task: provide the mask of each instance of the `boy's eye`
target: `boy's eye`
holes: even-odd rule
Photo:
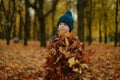
[[[61,25],[62,25],[62,23],[58,24]]]
[[[66,25],[68,24],[64,23],[65,26],[68,26]]]

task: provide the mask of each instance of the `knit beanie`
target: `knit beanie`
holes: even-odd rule
[[[70,33],[73,29],[74,23],[73,17],[72,19],[72,14],[70,10],[68,10],[64,15],[59,18],[57,26],[58,25],[60,24],[58,23],[64,22],[69,26],[70,30]]]

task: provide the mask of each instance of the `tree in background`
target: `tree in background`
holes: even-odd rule
[[[46,46],[46,28],[45,19],[50,13],[54,11],[54,8],[56,5],[54,7],[53,5],[53,8],[48,11],[45,13],[44,12],[44,0],[36,0],[33,4],[29,3],[29,6],[33,8],[34,10],[35,8],[36,14],[37,14],[40,25],[39,31],[40,30],[39,32],[41,33],[39,33],[40,37],[40,42],[41,46]],[[57,1],[57,0],[53,2],[55,2],[55,5]],[[52,4],[54,5],[54,3]]]
[[[52,3],[52,9],[53,7],[52,16],[52,27],[53,31],[52,29],[52,33],[53,35],[56,31],[55,23],[54,20],[56,12],[56,7],[58,3],[59,0],[53,0]]]
[[[84,7],[86,6],[84,6],[86,2],[84,1],[86,0],[78,0],[77,4],[77,8],[78,22],[78,37],[80,40],[80,41],[84,42],[84,36],[85,38],[84,33],[84,26],[85,28],[84,23]]]
[[[14,0],[11,2],[11,0],[6,0],[8,1],[2,0],[0,0],[0,39],[5,39],[8,44],[12,38],[17,37],[22,40],[26,40],[25,37],[26,35],[28,37],[26,43],[31,39],[32,40],[39,40],[41,46],[46,46],[46,42],[49,37],[56,31],[56,25],[58,17],[67,10],[70,9],[73,13],[73,14],[75,21],[74,29],[75,33],[77,33],[80,40],[81,41],[85,41],[85,38],[88,37],[88,42],[90,43],[93,39],[97,40],[100,36],[100,42],[102,42],[102,37],[104,41],[105,40],[107,40],[103,42],[107,42],[111,37],[115,42],[116,35],[115,37],[115,32],[116,32],[114,27],[115,25],[114,19],[116,18],[115,15],[116,15],[114,11],[115,11],[115,2],[117,1],[109,0],[102,1],[100,0],[69,0],[65,1],[61,0],[27,0],[29,2],[26,4],[25,2],[26,0]],[[35,12],[34,16],[31,16],[31,14],[30,8],[32,8]],[[27,7],[28,11],[30,14],[26,14],[26,6],[27,4],[28,6]],[[119,33],[119,29],[120,28],[116,29]],[[74,17],[78,14],[77,18]],[[118,21],[118,27],[119,25],[119,19]],[[32,21],[31,18],[31,17],[33,17]],[[119,14],[118,12],[118,16],[119,18]],[[28,21],[25,20],[28,19]],[[65,7],[60,7],[63,6]],[[26,27],[27,24],[27,29]],[[118,34],[117,35],[119,38]],[[27,19],[26,17],[27,15]]]
[[[87,6],[86,10],[87,8],[86,13],[87,22],[88,32],[88,44],[91,45],[92,41],[92,25],[94,14],[95,4],[92,3],[94,3],[93,0],[89,0],[86,2],[88,3]]]
[[[100,24],[99,26],[99,33],[100,33],[100,37],[101,37],[101,19],[103,20],[103,23],[102,24],[103,24],[103,32],[104,32],[104,43],[107,43],[108,28],[109,26],[107,26],[108,14],[107,10],[110,10],[108,9],[108,4],[106,0],[104,2],[103,1],[99,1],[100,4],[101,6],[102,12],[99,13],[99,16],[101,16],[99,17],[99,24]],[[100,18],[101,17],[101,18]],[[103,18],[102,18],[103,17]]]
[[[3,26],[5,26],[4,22],[5,24],[4,13],[5,9],[3,0],[1,0],[0,3],[0,39],[4,39],[5,37],[5,27]]]
[[[26,47],[28,39],[29,38],[28,29],[29,25],[28,27],[29,20],[28,16],[29,18],[29,13],[28,8],[29,8],[28,4],[28,0],[25,0],[25,12],[26,10],[25,16],[25,20],[24,33],[24,44]]]
[[[108,13],[104,12],[104,43],[107,43],[107,24],[106,26],[107,18],[107,14]]]
[[[101,23],[101,21],[102,23],[101,18],[99,18],[99,41],[101,44],[102,40],[102,28]]]
[[[8,11],[5,13],[7,13],[6,16],[7,24],[6,31],[6,35],[7,45],[11,44],[10,43],[11,36],[10,38],[12,28],[13,26],[13,24],[15,20],[15,0],[12,1],[12,2],[9,0],[8,5]]]
[[[98,19],[98,25],[99,37],[99,41],[101,44],[102,40],[102,24],[103,20],[102,22],[103,17],[102,14],[103,16],[101,5],[101,3],[96,3],[96,10],[97,14],[96,12]],[[98,7],[98,5],[99,5],[99,6]]]
[[[116,23],[115,32],[115,41],[114,46],[117,46],[118,40],[118,0],[116,0],[116,8],[115,15],[116,13],[115,18],[115,25]]]
[[[20,7],[18,11],[20,18],[19,28],[18,33],[18,37],[21,41],[23,39],[22,35],[22,31],[23,29],[24,23],[22,15],[22,8]]]

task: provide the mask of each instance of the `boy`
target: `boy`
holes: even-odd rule
[[[83,57],[84,53],[83,55],[83,49],[81,44],[79,40],[71,31],[73,30],[74,20],[73,20],[71,11],[68,10],[64,15],[60,17],[57,24],[58,28],[58,32],[54,34],[52,41],[49,45],[46,58],[47,59],[45,67],[46,71],[45,73],[44,80],[70,80],[74,79],[76,80],[76,78],[78,79],[80,78],[75,76],[78,75],[78,76],[82,73],[81,71],[81,67],[80,65],[84,62]]]
[[[56,36],[57,36],[60,31],[64,33],[62,34],[70,32],[73,30],[74,25],[74,21],[72,17],[72,14],[70,10],[68,10],[64,15],[59,18],[57,25],[58,29],[58,33],[55,33],[53,37],[53,42]]]

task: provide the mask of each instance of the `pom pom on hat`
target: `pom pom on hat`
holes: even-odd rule
[[[70,10],[68,10],[64,15],[59,18],[58,23],[59,26],[59,23],[64,22],[69,26],[70,30],[70,33],[73,29],[74,21],[72,17],[72,14]]]

